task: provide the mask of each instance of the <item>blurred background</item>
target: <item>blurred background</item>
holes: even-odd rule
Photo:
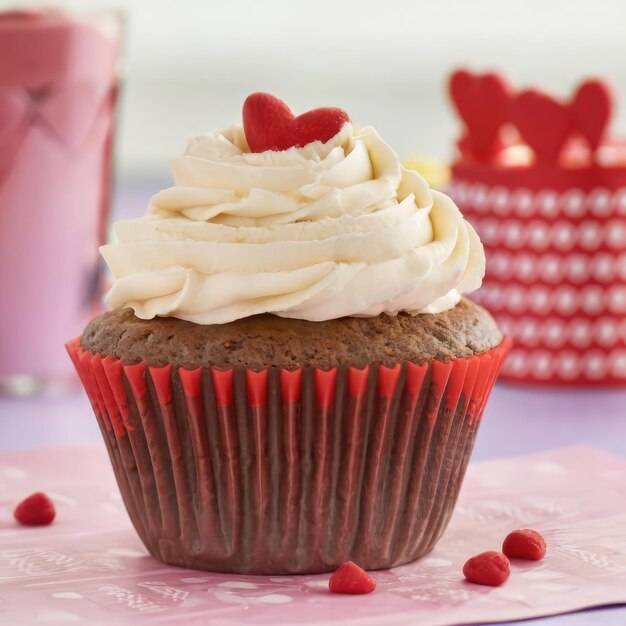
[[[124,76],[117,141],[117,173],[120,184],[149,180],[168,183],[167,159],[183,151],[187,137],[239,121],[242,102],[251,91],[268,91],[284,99],[296,113],[320,106],[337,106],[345,109],[358,124],[373,124],[401,156],[417,150],[443,159],[451,157],[459,127],[446,96],[446,78],[455,67],[468,66],[478,71],[501,69],[516,88],[541,85],[566,98],[584,77],[603,76],[612,81],[618,101],[614,129],[626,134],[626,46],[625,42],[626,4],[621,0],[510,0],[503,2],[496,0],[387,0],[383,3],[364,0],[317,0],[310,2],[283,0],[176,0],[130,0],[111,2],[79,0],[60,4],[76,10],[118,8],[127,16],[123,70]],[[3,2],[4,6],[34,6],[29,2]]]

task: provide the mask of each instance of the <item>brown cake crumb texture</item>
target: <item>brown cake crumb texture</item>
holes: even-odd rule
[[[483,308],[465,298],[451,310],[436,314],[381,316],[370,318],[343,318],[321,322],[286,319],[271,315],[260,315],[221,325],[201,325],[173,318],[138,319],[130,308],[103,313],[88,324],[82,336],[81,346],[94,353],[121,358],[126,365],[145,360],[149,365],[162,366],[168,363],[190,369],[205,366],[221,368],[242,367],[258,370],[273,366],[288,369],[315,367],[326,369],[343,365],[362,367],[375,362],[390,366],[403,361],[420,363],[434,359],[445,361],[455,357],[466,357],[484,352],[497,346],[502,338],[494,320]]]

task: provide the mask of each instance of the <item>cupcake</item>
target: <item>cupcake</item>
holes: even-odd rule
[[[446,526],[455,503],[485,404],[508,347],[489,313],[461,296],[479,287],[486,263],[479,239],[449,197],[431,190],[418,173],[402,168],[395,153],[371,127],[356,128],[339,109],[317,109],[295,119],[284,103],[266,94],[252,94],[244,105],[243,124],[191,139],[183,156],[170,163],[176,185],[152,197],[145,217],[116,224],[118,242],[101,248],[115,279],[107,300],[112,310],[94,319],[68,348],[97,417],[129,516],[150,554],[165,563],[214,571],[263,574],[328,572],[349,559],[368,569],[386,568],[414,560],[432,548]]]
[[[480,235],[490,260],[483,286],[473,297],[493,313],[500,327],[516,343],[503,369],[503,378],[515,382],[552,385],[626,385],[626,146],[606,137],[612,108],[610,90],[598,80],[585,81],[566,102],[538,90],[516,91],[498,74],[475,75],[460,69],[450,79],[450,94],[464,125],[448,191]]]

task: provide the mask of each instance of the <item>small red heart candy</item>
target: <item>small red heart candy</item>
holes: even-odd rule
[[[50,524],[56,516],[56,512],[54,504],[50,498],[45,494],[40,492],[36,492],[18,504],[14,511],[14,517],[20,524],[29,526],[46,525]]]
[[[263,152],[268,150],[281,151],[294,147],[302,147],[314,141],[327,142],[338,133],[343,125],[350,122],[348,115],[340,108],[317,108],[296,117],[283,101],[269,94],[260,92],[249,95],[243,105],[243,127],[248,144],[252,152]]]
[[[584,135],[591,149],[595,151],[601,142],[610,119],[612,110],[612,98],[610,88],[603,82],[595,80],[582,83],[576,92],[572,106],[574,127]]]
[[[487,551],[470,558],[464,565],[463,570],[463,574],[468,581],[477,584],[489,586],[498,586],[504,583],[508,578],[510,574],[510,564],[508,558],[503,553],[494,551]]]
[[[538,161],[555,163],[572,128],[572,119],[570,106],[559,102],[547,94],[534,90],[529,90],[519,94],[511,103],[510,112],[511,121],[517,128],[525,142],[532,148]]]
[[[329,582],[329,589],[332,593],[355,594],[365,594],[374,591],[376,587],[376,582],[368,575],[366,571],[351,561],[347,561],[338,568],[331,576]]]
[[[546,550],[546,541],[538,532],[531,529],[519,529],[511,532],[507,535],[503,543],[502,552],[509,558],[517,558],[529,560],[540,560],[545,556]]]
[[[508,107],[510,98],[508,85],[503,78],[496,74],[474,75],[466,70],[458,70],[451,75],[449,83],[449,92],[457,110],[468,130],[468,136],[460,146],[463,151],[463,145],[477,158],[488,158],[498,149],[500,128],[507,121]]]

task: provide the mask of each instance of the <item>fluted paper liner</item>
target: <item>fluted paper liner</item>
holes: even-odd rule
[[[491,351],[470,358],[425,364],[401,363],[392,368],[374,364],[361,370],[344,366],[326,371],[308,367],[292,371],[273,368],[257,372],[239,367],[224,371],[208,367],[191,370],[170,366],[152,367],[143,362],[131,365],[83,350],[77,338],[67,346],[99,423],[128,513],[142,541],[154,557],[169,564],[213,571],[267,574],[312,573],[332,570],[348,559],[367,569],[386,568],[408,562],[431,550],[449,521],[467,465],[484,407],[509,346],[508,339]]]

